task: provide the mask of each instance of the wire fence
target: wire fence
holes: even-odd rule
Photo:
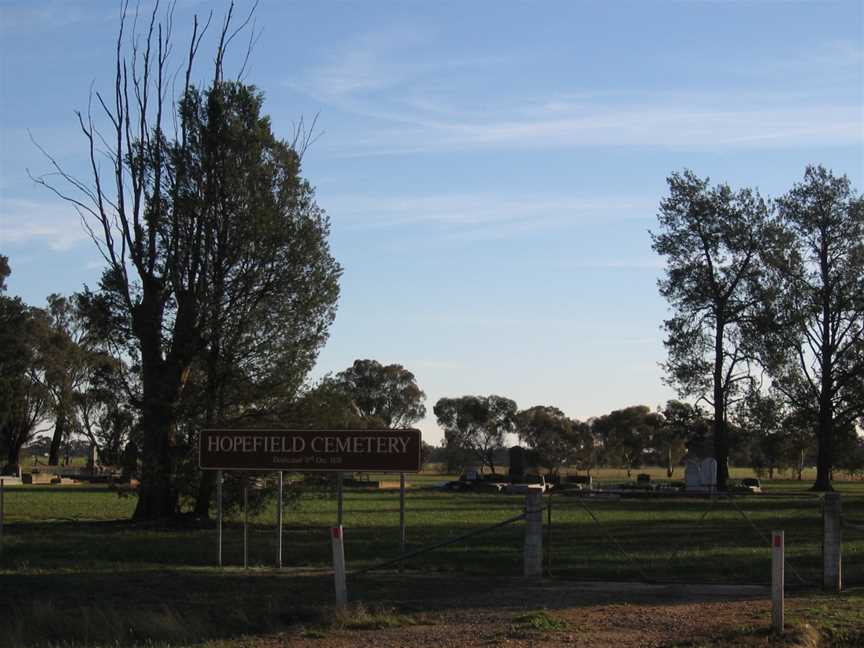
[[[550,495],[545,497],[544,572],[549,577],[631,580],[654,584],[669,583],[706,583],[769,584],[771,571],[771,531],[784,530],[786,538],[786,566],[788,587],[816,588],[822,584],[822,499],[818,496],[782,497],[715,494],[705,497],[644,498]],[[472,565],[489,564],[487,556],[493,550],[503,571],[519,572],[524,511],[495,523],[468,529],[440,539],[426,537],[422,545],[388,559],[375,561],[351,572],[355,576],[412,562],[415,568],[423,569],[442,563],[441,551],[456,551],[462,561]],[[845,516],[842,523],[848,541],[844,547],[844,582],[854,585],[864,581],[864,525],[857,517]],[[500,551],[502,545],[509,546],[509,560]]]
[[[549,575],[565,577],[597,577],[638,580],[649,583],[686,582],[715,582],[764,584],[770,581],[770,535],[772,530],[785,530],[787,540],[786,566],[792,586],[815,587],[820,583],[822,526],[820,503],[818,497],[805,497],[798,500],[714,494],[708,497],[640,498],[556,495],[554,501],[547,560]]]
[[[856,501],[851,501],[844,504],[841,519],[841,530],[843,545],[843,553],[842,557],[843,565],[843,580],[847,586],[864,586],[864,505]]]

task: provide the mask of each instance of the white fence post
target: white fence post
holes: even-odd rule
[[[784,531],[772,531],[772,538],[772,629],[777,632],[782,632],[784,625],[784,556],[785,552]]]
[[[341,527],[343,523],[343,509],[344,505],[343,494],[343,489],[344,473],[340,472],[336,475],[337,484],[336,482],[337,494],[337,526]]]
[[[823,589],[828,592],[839,593],[842,589],[842,520],[841,497],[839,493],[826,493],[823,498]]]
[[[532,490],[527,493],[525,502],[526,522],[523,553],[524,569],[524,577],[529,578],[542,577],[543,561],[543,544],[542,513],[543,509],[542,494],[539,490]]]
[[[343,606],[347,604],[347,591],[343,536],[343,530],[342,526],[331,527],[332,550],[333,558],[335,591],[336,605]]]

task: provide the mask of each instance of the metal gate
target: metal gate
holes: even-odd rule
[[[787,583],[791,586],[816,586],[821,582],[822,526],[820,499],[815,495],[790,496],[713,494],[690,496],[658,494],[606,495],[582,491],[572,494],[551,494],[547,496],[547,571],[551,576],[582,579],[635,580],[652,583],[698,583],[769,584],[771,572],[771,531],[784,530],[786,539]]]

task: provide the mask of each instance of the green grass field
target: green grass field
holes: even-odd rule
[[[192,528],[157,528],[128,522],[136,501],[103,488],[79,485],[6,487],[5,522],[0,569],[0,615],[13,615],[0,626],[13,629],[0,637],[0,646],[25,643],[60,645],[67,637],[81,642],[98,628],[104,641],[143,639],[126,625],[154,628],[147,637],[176,640],[188,630],[209,637],[207,628],[219,628],[215,636],[231,636],[241,628],[269,629],[276,622],[267,605],[284,609],[286,597],[299,596],[291,609],[301,615],[316,600],[328,601],[330,584],[326,577],[306,579],[302,595],[286,593],[286,577],[296,569],[326,570],[331,560],[328,527],[336,522],[336,500],[330,493],[308,492],[286,513],[283,540],[285,570],[278,574],[272,567],[276,553],[275,509],[272,505],[251,519],[248,573],[242,569],[242,527],[238,513],[227,519],[224,534],[224,570],[216,568],[216,531],[214,525]],[[821,565],[821,518],[819,497],[807,491],[808,482],[764,481],[764,495],[727,499],[685,498],[599,500],[553,495],[547,550],[550,572],[556,578],[742,583],[766,583],[770,574],[770,552],[766,538],[774,528],[786,531],[789,587],[818,585]],[[440,542],[520,514],[524,497],[492,494],[440,492],[429,487],[449,477],[427,473],[409,478],[407,517],[409,549]],[[345,548],[349,571],[398,554],[399,491],[346,490],[344,508]],[[519,522],[409,560],[404,567],[409,571],[513,577],[521,572],[523,523]],[[848,583],[864,584],[864,533],[851,531],[845,534],[844,571]],[[846,518],[864,525],[864,482],[838,482]],[[598,476],[598,480],[621,480],[623,473]],[[290,622],[276,614],[278,623]]]

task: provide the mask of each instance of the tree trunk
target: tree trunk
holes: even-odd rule
[[[494,450],[489,451],[484,451],[481,457],[482,462],[481,464],[489,467],[492,475],[496,474],[495,470],[494,457]]]
[[[817,472],[816,480],[811,490],[821,492],[833,491],[831,480],[833,457],[833,415],[830,398],[826,398],[824,392],[820,404],[819,420],[817,434],[818,445]]]
[[[8,447],[7,460],[7,468],[11,469],[11,468],[19,465],[21,448],[23,447],[23,435],[13,434]]]
[[[210,470],[206,470],[202,472],[194,509],[194,513],[196,517],[209,517],[209,513],[210,503],[212,499],[215,485],[215,471]]]
[[[673,476],[672,448],[671,450],[671,446],[667,451],[667,479],[671,479]]]
[[[162,356],[161,312],[156,299],[146,293],[149,286],[145,283],[145,295],[134,316],[135,331],[140,343],[142,367],[142,411],[141,424],[143,441],[142,448],[141,481],[137,506],[133,514],[133,520],[156,520],[176,515],[179,507],[179,498],[175,482],[175,421],[174,408],[179,397],[181,368],[174,362],[168,362]]]
[[[723,385],[723,350],[724,322],[719,316],[715,333],[715,350],[713,381],[713,391],[714,419],[713,423],[714,443],[714,453],[717,464],[717,489],[724,492],[727,488],[728,480],[728,441],[725,420],[725,395]]]
[[[175,475],[173,455],[174,437],[173,422],[169,406],[157,396],[148,395],[145,388],[142,416],[143,445],[142,452],[141,484],[139,490],[138,504],[133,515],[133,520],[153,520],[174,516],[178,511],[178,494],[174,483]]]
[[[50,466],[57,466],[59,463],[59,459],[61,444],[65,434],[66,426],[66,417],[62,414],[58,414],[55,421],[54,430],[50,446],[48,464]]]
[[[832,491],[831,477],[833,458],[833,406],[832,395],[834,386],[833,377],[833,352],[831,323],[832,319],[832,309],[828,237],[824,227],[821,233],[820,256],[820,271],[822,282],[821,298],[820,385],[817,438],[818,448],[816,481],[810,490],[823,492]]]

